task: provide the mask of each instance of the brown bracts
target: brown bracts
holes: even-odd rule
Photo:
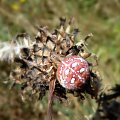
[[[88,39],[93,35],[91,34],[87,35],[84,39],[80,40],[76,45],[75,43],[75,39],[76,39],[79,32],[78,28],[73,29],[72,26],[73,19],[71,19],[66,25],[66,19],[62,18],[60,18],[60,23],[59,28],[55,28],[54,32],[49,32],[48,28],[46,27],[38,27],[38,32],[34,40],[31,40],[31,39],[28,35],[24,33],[24,34],[17,35],[15,43],[19,44],[22,43],[26,44],[25,47],[21,48],[19,54],[15,59],[16,64],[17,68],[12,72],[11,73],[11,78],[14,80],[15,84],[20,84],[21,88],[22,94],[25,94],[29,92],[30,96],[37,94],[38,95],[39,94],[38,98],[41,99],[43,98],[48,90],[48,114],[47,119],[51,120],[52,119],[51,114],[51,109],[54,96],[60,100],[67,99],[67,94],[68,92],[82,99],[84,97],[84,93],[86,93],[90,94],[92,98],[96,98],[97,96],[98,91],[99,87],[99,78],[97,74],[93,72],[92,68],[94,64],[87,61],[87,57],[94,56],[94,58],[96,58],[96,56],[89,52],[86,45],[87,39]],[[59,70],[62,65],[66,67],[67,62],[66,64],[68,58],[70,59],[68,60],[70,64],[67,65],[68,70],[63,68],[64,69]],[[64,71],[66,75],[67,73],[68,78],[63,77]],[[97,59],[95,59],[96,63],[97,63]],[[63,82],[67,82],[65,83],[63,85]],[[18,38],[23,38],[21,39]]]

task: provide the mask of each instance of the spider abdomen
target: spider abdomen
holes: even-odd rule
[[[57,78],[59,82],[64,88],[71,89],[76,89],[83,85],[86,81],[89,76],[89,66],[87,61],[81,57],[79,56],[70,56],[66,57],[63,61],[62,60],[58,67],[57,72]]]

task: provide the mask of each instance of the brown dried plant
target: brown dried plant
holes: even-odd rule
[[[14,60],[16,64],[16,69],[12,71],[10,76],[13,81],[14,79],[14,85],[19,84],[21,85],[21,89],[22,95],[28,93],[29,93],[30,96],[34,95],[38,95],[38,99],[42,99],[45,95],[48,90],[48,110],[47,119],[51,120],[52,119],[51,114],[51,109],[54,96],[55,97],[57,97],[61,102],[63,99],[67,99],[67,93],[73,94],[75,96],[81,98],[79,99],[84,99],[84,95],[85,93],[90,94],[92,98],[97,98],[98,90],[99,92],[100,83],[100,79],[98,75],[94,72],[93,73],[93,68],[94,64],[87,61],[89,65],[90,70],[90,74],[88,79],[86,83],[82,86],[77,89],[73,90],[69,90],[61,86],[57,79],[56,74],[57,69],[60,62],[67,56],[78,55],[86,59],[90,56],[94,57],[97,65],[97,59],[95,55],[89,52],[87,48],[87,43],[86,45],[87,39],[88,39],[93,35],[91,34],[87,35],[85,38],[76,44],[75,43],[76,37],[79,32],[78,28],[71,30],[73,19],[70,19],[70,20],[66,26],[66,19],[64,18],[60,18],[60,23],[59,27],[54,30],[54,32],[49,32],[47,27],[41,27],[43,26],[37,27],[38,31],[38,32],[34,40],[31,40],[31,39],[28,34],[24,33],[18,34],[13,42],[13,43],[18,45],[21,44],[25,44],[21,49],[20,47],[20,51],[18,55]]]

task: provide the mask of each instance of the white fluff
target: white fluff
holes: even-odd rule
[[[25,37],[19,40],[14,40],[10,42],[12,43],[8,42],[0,42],[0,61],[2,61],[13,62],[15,57],[16,56],[20,56],[20,52],[21,48],[26,47],[27,48],[31,46],[32,44],[32,43],[29,37],[25,38]]]

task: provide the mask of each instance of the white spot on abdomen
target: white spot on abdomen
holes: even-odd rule
[[[79,70],[81,74],[83,72],[85,71],[85,68],[82,68]]]
[[[72,78],[71,81],[72,85],[75,81],[75,78]]]
[[[68,69],[66,70],[65,71],[65,75],[68,75],[70,70]]]
[[[78,63],[76,62],[72,64],[72,67],[76,67]]]

